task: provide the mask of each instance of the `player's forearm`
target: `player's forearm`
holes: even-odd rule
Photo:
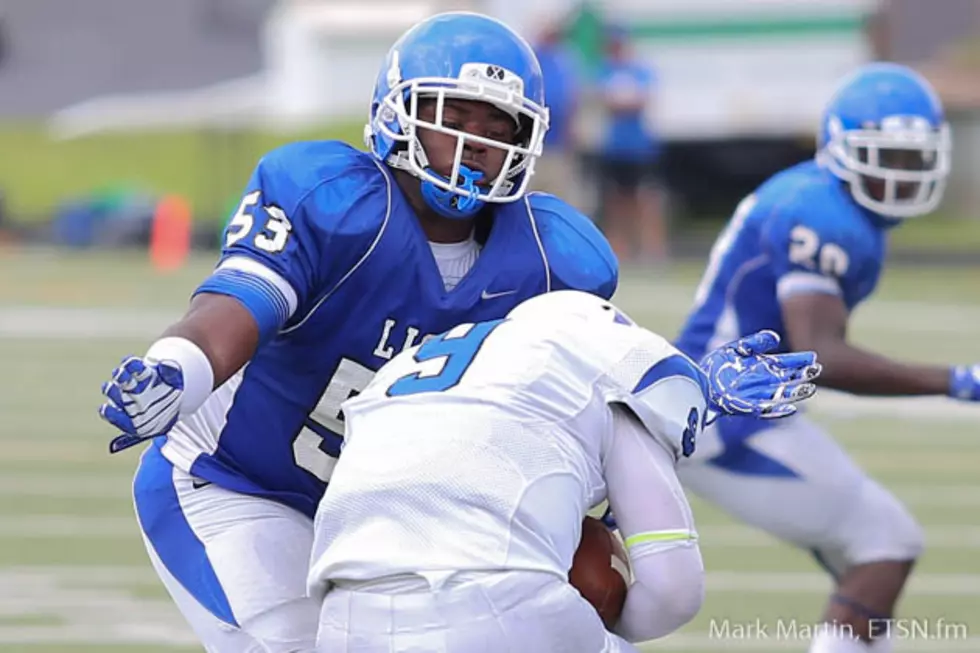
[[[935,366],[901,363],[880,355],[857,348],[844,341],[827,341],[814,347],[823,370],[816,382],[821,385],[835,389],[861,395],[896,396],[931,395],[945,395],[949,391],[949,368]]]
[[[697,545],[692,542],[685,546],[677,546],[633,560],[632,564],[635,580],[629,589],[619,621],[613,631],[628,641],[641,642],[662,637],[680,628],[694,618],[700,609],[704,594],[702,561]]]
[[[699,611],[703,596],[703,568],[691,509],[676,474],[674,457],[660,441],[651,437],[644,427],[628,411],[618,408],[613,411],[613,437],[604,461],[604,476],[607,481],[610,505],[620,527],[630,558],[634,581],[630,588],[615,632],[629,641],[644,641],[662,636],[684,625]]]
[[[257,348],[259,336],[258,328],[250,312],[234,297],[204,293],[195,296],[186,315],[163,333],[161,338],[181,338],[192,343],[201,350],[209,363],[213,378],[213,389],[221,385],[246,364]]]

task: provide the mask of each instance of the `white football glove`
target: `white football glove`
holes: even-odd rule
[[[103,419],[121,430],[123,434],[113,440],[110,445],[110,452],[114,453],[150,438],[166,434],[178,419],[184,386],[182,369],[172,362],[159,362],[151,358],[126,357],[113,372],[111,380],[103,384],[102,392],[108,400],[98,410]]]

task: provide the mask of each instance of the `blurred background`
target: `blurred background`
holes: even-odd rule
[[[340,138],[358,144],[379,62],[394,39],[417,19],[445,9],[474,9],[502,18],[524,34],[543,60],[553,124],[537,185],[565,197],[603,225],[624,258],[663,259],[668,252],[701,251],[738,199],[775,171],[812,155],[819,114],[835,83],[854,66],[877,57],[913,64],[937,86],[953,121],[956,158],[949,196],[940,214],[895,237],[899,244],[947,242],[956,247],[980,250],[980,187],[974,182],[980,158],[980,13],[978,1],[862,0],[535,0],[170,0],[4,0],[0,10],[0,229],[9,240],[58,243],[72,247],[127,245],[148,237],[150,221],[162,199],[174,200],[191,215],[196,245],[211,247],[260,154],[281,143],[299,138]],[[636,253],[623,244],[633,221],[642,227]]]
[[[853,339],[891,355],[943,363],[980,362],[980,0],[391,0],[3,0],[0,4],[0,355],[5,371],[0,384],[0,651],[200,651],[150,570],[132,513],[128,491],[136,455],[105,453],[112,432],[97,419],[99,385],[121,356],[144,349],[183,310],[190,292],[214,264],[219,235],[260,155],[295,139],[339,138],[360,146],[371,91],[382,57],[397,36],[416,21],[441,10],[470,9],[500,17],[527,37],[542,61],[553,125],[535,183],[581,208],[605,231],[624,263],[618,302],[649,327],[672,338],[688,308],[710,244],[739,199],[775,171],[812,156],[819,116],[838,79],[863,62],[884,58],[913,65],[933,82],[947,107],[954,135],[953,174],[945,202],[936,214],[909,222],[892,233],[892,261],[878,297],[855,315]],[[903,603],[903,614],[951,626],[899,642],[896,651],[980,651],[980,411],[941,399],[864,401],[822,390],[812,409],[866,469],[905,500],[926,527],[930,547]],[[713,623],[815,624],[830,583],[805,554],[733,522],[710,506],[694,502],[708,573],[708,601],[696,621],[650,651],[806,651],[808,632],[781,638],[723,639]]]

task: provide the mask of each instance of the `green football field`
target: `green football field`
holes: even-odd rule
[[[158,274],[137,254],[83,254],[49,251],[0,250],[0,417],[0,651],[50,653],[201,651],[151,571],[133,517],[129,490],[138,452],[109,456],[105,448],[113,432],[97,418],[100,384],[123,354],[140,353],[169,320],[178,316],[193,285],[206,274],[212,260],[200,257],[178,273]],[[900,642],[895,651],[980,651],[980,409],[939,399],[869,401],[823,392],[813,402],[814,417],[830,427],[861,465],[905,500],[926,528],[929,547],[902,604],[902,614],[930,630]],[[806,555],[732,521],[706,504],[694,502],[707,574],[708,597],[699,617],[679,633],[645,649],[652,651],[805,651],[807,629],[817,622],[830,583]],[[915,360],[980,362],[980,268],[967,269],[893,269],[886,273],[881,294],[856,314],[853,335],[857,342]],[[692,296],[697,270],[688,264],[668,270],[624,272],[618,303],[652,329],[672,337]],[[741,638],[753,624],[764,628],[767,636]]]

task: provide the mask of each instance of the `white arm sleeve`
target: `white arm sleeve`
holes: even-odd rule
[[[603,462],[610,506],[628,550],[634,578],[628,592],[621,618],[614,631],[629,642],[639,642],[667,635],[690,621],[700,609],[704,594],[704,573],[691,509],[675,473],[674,457],[626,408],[613,404],[613,433]]]

